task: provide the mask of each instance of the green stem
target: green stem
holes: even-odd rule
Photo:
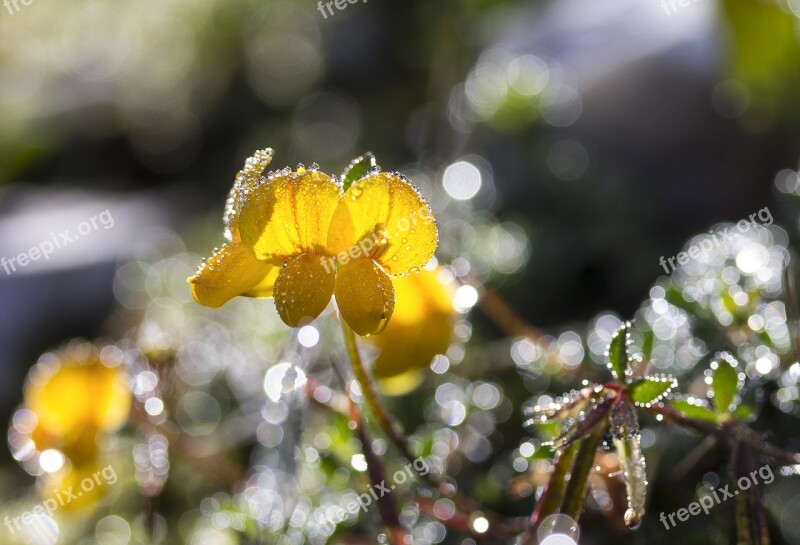
[[[558,512],[564,500],[564,496],[575,459],[578,453],[582,441],[576,441],[565,448],[555,456],[552,473],[545,489],[535,507],[530,520],[530,530],[538,526],[545,517]]]
[[[341,326],[352,369],[366,403],[383,432],[401,453],[406,460],[413,463],[417,458],[411,451],[402,434],[385,409],[364,366],[358,347],[355,333],[344,320],[341,320]],[[492,531],[489,535],[496,535],[496,531],[509,536],[513,531],[513,524],[506,523],[501,516],[485,508],[472,499],[463,496],[457,492],[454,486],[442,480],[430,471],[420,477],[441,494],[451,499],[461,511],[468,514],[483,513],[492,524]],[[478,538],[490,536],[474,536]]]
[[[594,465],[595,455],[599,444],[607,429],[607,423],[600,426],[590,435],[580,442],[580,447],[575,457],[569,480],[564,493],[564,502],[561,508],[561,512],[570,516],[573,520],[578,521],[582,512],[588,486],[590,474]]]
[[[352,369],[370,411],[377,420],[379,425],[384,432],[401,451],[411,462],[414,458],[411,454],[405,442],[383,406],[363,364],[357,344],[355,333],[345,321],[341,320],[342,330]]]
[[[645,409],[648,412],[689,428],[717,437],[721,440],[730,441],[732,434],[735,439],[743,443],[753,451],[786,464],[800,464],[800,453],[785,451],[761,440],[758,433],[737,423],[722,425],[695,419],[688,417],[666,404],[659,403]]]

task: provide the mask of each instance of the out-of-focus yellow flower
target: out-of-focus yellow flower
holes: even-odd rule
[[[338,180],[322,172],[314,165],[308,169],[300,166],[294,171],[288,168],[260,176],[274,155],[270,148],[256,153],[239,173],[229,196],[224,217],[228,242],[206,261],[189,281],[195,301],[210,307],[219,307],[235,296],[274,297],[279,315],[288,326],[296,327],[319,316],[334,294],[342,317],[357,334],[366,335],[377,333],[385,327],[394,310],[395,300],[392,278],[418,270],[432,257],[438,243],[436,226],[430,207],[419,193],[402,175],[373,171],[353,183],[346,191]]]
[[[78,463],[93,458],[96,451],[98,434],[114,431],[126,422],[131,407],[132,395],[125,379],[125,374],[118,361],[105,361],[97,347],[89,343],[73,344],[54,354],[47,354],[31,371],[24,387],[24,406],[36,416],[36,424],[30,435],[38,450],[57,448]]]
[[[124,425],[131,409],[132,393],[128,385],[118,351],[111,347],[107,349],[84,341],[76,341],[55,352],[43,355],[27,376],[23,394],[23,405],[15,414],[9,431],[8,442],[14,456],[32,474],[39,476],[39,491],[44,500],[62,492],[75,491],[76,497],[62,497],[58,502],[59,509],[65,510],[93,506],[103,493],[99,488],[112,482],[107,478],[110,471],[116,482],[116,474],[110,466],[101,469],[99,461],[103,458],[102,439]]]
[[[446,352],[452,340],[454,314],[453,299],[455,292],[454,283],[443,281],[440,274],[441,269],[423,270],[419,274],[393,279],[397,302],[392,320],[383,332],[372,337],[373,343],[380,351],[376,359],[373,371],[374,375],[381,380],[379,384],[384,393],[398,395],[405,393],[417,387],[424,378],[423,369],[427,368],[435,356]]]
[[[116,472],[113,472],[114,479],[109,481],[109,470],[114,470],[111,465],[102,466],[98,459],[91,459],[79,465],[70,464],[57,472],[44,474],[40,481],[40,495],[44,501],[52,500],[53,504],[58,506],[59,511],[64,512],[90,510],[105,496],[117,479]]]

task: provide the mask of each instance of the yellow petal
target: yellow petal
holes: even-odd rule
[[[290,259],[285,267],[281,269],[275,284],[275,304],[281,318],[286,324],[292,327],[296,327],[314,319],[326,308],[334,291],[335,275],[333,268],[323,263],[321,257],[313,254],[303,254],[295,258]]]
[[[91,367],[91,378],[89,387],[92,393],[90,399],[94,406],[93,423],[102,431],[112,431],[122,426],[125,422],[129,414],[131,402],[131,394],[125,382],[124,375],[120,368],[111,368],[99,363]]]
[[[401,396],[407,394],[416,389],[424,382],[425,374],[423,371],[417,369],[389,377],[381,378],[377,383],[378,388],[383,395],[390,396]]]
[[[123,370],[119,367],[109,367],[100,361],[97,350],[91,345],[79,345],[58,356],[61,364],[54,366],[36,366],[29,377],[24,393],[25,404],[37,417],[38,436],[47,437],[64,445],[80,447],[81,443],[90,442],[92,448],[96,448],[94,437],[96,431],[113,431],[124,424],[130,411],[131,393],[126,384]],[[72,357],[78,353],[81,357]]]
[[[202,305],[215,308],[223,305],[232,298],[241,295],[256,297],[271,297],[272,288],[280,268],[269,263],[257,260],[248,249],[240,244],[224,244],[212,257],[205,262],[194,276],[188,279],[194,299]]]
[[[366,336],[380,332],[385,327],[391,316],[394,308],[394,292],[391,279],[378,265],[368,258],[360,258],[339,266],[336,276],[335,292],[337,304],[343,318],[352,329],[359,335]]]
[[[269,271],[260,282],[242,294],[243,296],[257,298],[268,298],[273,297],[275,284],[281,268],[270,264],[269,267]],[[266,262],[258,262],[262,264]]]
[[[383,266],[385,271],[392,275],[405,274],[426,264],[434,254],[438,241],[437,229],[431,209],[418,190],[397,174],[379,173],[361,179],[353,183],[341,200],[333,218],[327,244],[331,253],[347,252],[354,244],[362,242],[362,246],[373,244],[369,255]]]
[[[341,197],[341,187],[324,173],[315,171],[273,173],[250,189],[244,200],[239,217],[239,227],[243,241],[259,259],[284,261],[288,257],[304,253],[325,253],[331,219]]]
[[[424,269],[419,273],[393,279],[396,303],[392,318],[385,330],[370,339],[380,351],[372,373],[378,378],[399,376],[411,371],[427,368],[435,356],[446,352],[452,339],[454,307],[452,303],[455,290],[452,282],[445,283],[440,280],[439,269],[433,270]]]
[[[238,241],[239,237],[238,226],[238,216],[243,202],[243,198],[247,191],[258,182],[263,172],[272,160],[274,152],[271,148],[255,151],[253,156],[247,159],[243,168],[237,175],[228,197],[223,218],[225,226],[225,235],[228,241]]]

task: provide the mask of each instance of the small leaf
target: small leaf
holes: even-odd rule
[[[716,415],[705,401],[688,395],[687,397],[670,401],[670,406],[682,413],[685,417],[710,422],[716,422]]]
[[[733,418],[738,421],[749,421],[753,419],[754,414],[754,406],[747,404],[742,404],[737,407],[732,414]]]
[[[628,387],[629,394],[633,402],[638,406],[649,406],[660,401],[674,389],[678,384],[677,380],[671,376],[664,375],[646,377],[632,382]]]
[[[740,313],[740,308],[735,301],[732,295],[726,290],[721,293],[721,298],[725,309],[733,316],[738,316]]]
[[[605,421],[612,404],[613,398],[607,390],[603,389],[594,397],[590,399],[588,409],[580,413],[571,424],[554,442],[556,448],[561,449],[591,434],[600,423]]]
[[[647,482],[645,460],[641,448],[638,421],[634,407],[625,396],[619,396],[611,409],[611,421],[613,442],[616,447],[620,466],[623,472],[626,488],[628,507],[624,516],[625,525],[630,528],[635,528],[640,524],[645,512],[645,503]]]
[[[597,427],[592,434],[580,442],[580,446],[575,458],[572,468],[569,481],[565,489],[563,502],[560,512],[565,514],[577,521],[580,517],[588,488],[589,477],[593,467],[597,448],[607,429],[607,423]]]
[[[624,439],[612,439],[617,449],[620,466],[623,472],[626,488],[628,507],[624,515],[624,523],[629,529],[638,527],[645,513],[645,505],[647,485],[645,460],[640,445],[639,435]]]
[[[614,334],[606,353],[608,360],[608,366],[615,378],[620,381],[624,380],[629,372],[629,359],[627,347],[630,342],[630,335],[629,330],[631,326],[630,322],[625,322]]]
[[[712,387],[713,391],[714,405],[718,414],[722,414],[730,412],[735,408],[734,403],[737,398],[740,387],[741,387],[738,363],[734,357],[726,353],[720,353],[717,357],[711,364],[712,374]]]
[[[625,396],[620,396],[616,398],[611,410],[611,423],[613,436],[617,438],[627,438],[639,435],[639,425],[634,406]]]
[[[732,414],[733,418],[738,421],[751,421],[757,416],[759,407],[761,403],[762,399],[763,390],[751,384],[751,387],[745,391],[740,393],[740,397],[741,401]]]
[[[571,414],[577,414],[584,410],[588,407],[589,401],[594,393],[599,393],[598,386],[592,386],[578,390],[573,390],[558,397],[549,405],[544,407],[537,405],[525,408],[525,414],[531,417],[526,423],[526,425],[543,424],[567,418]]]
[[[581,443],[577,442],[556,453],[553,464],[553,470],[542,494],[537,501],[529,521],[530,528],[534,528],[547,517],[557,512],[563,502],[565,492],[573,464]]]
[[[645,361],[649,361],[651,359],[655,338],[655,333],[651,330],[647,330],[642,333],[642,355]]]
[[[370,152],[366,152],[365,154],[353,160],[343,172],[342,177],[343,190],[347,191],[352,183],[357,180],[370,173],[377,165],[375,156]]]

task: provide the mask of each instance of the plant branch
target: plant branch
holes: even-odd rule
[[[343,334],[353,372],[358,382],[365,401],[383,432],[395,446],[406,460],[413,463],[417,458],[411,451],[402,434],[385,409],[363,364],[357,344],[356,335],[343,319],[341,322]],[[477,502],[458,493],[453,485],[443,480],[432,472],[420,476],[427,484],[454,502],[459,510],[470,515],[480,513],[484,515],[490,522],[490,534],[495,537],[512,535],[519,529],[516,524],[509,524],[502,516],[483,507]],[[474,538],[479,539],[490,536],[488,533],[483,535],[476,534],[471,530]]]
[[[758,433],[735,422],[722,425],[690,418],[665,404],[660,403],[644,409],[652,414],[659,415],[666,419],[678,424],[716,437],[724,441],[730,440],[733,433],[735,440],[743,443],[753,451],[786,464],[800,464],[800,453],[788,452],[761,440]]]

